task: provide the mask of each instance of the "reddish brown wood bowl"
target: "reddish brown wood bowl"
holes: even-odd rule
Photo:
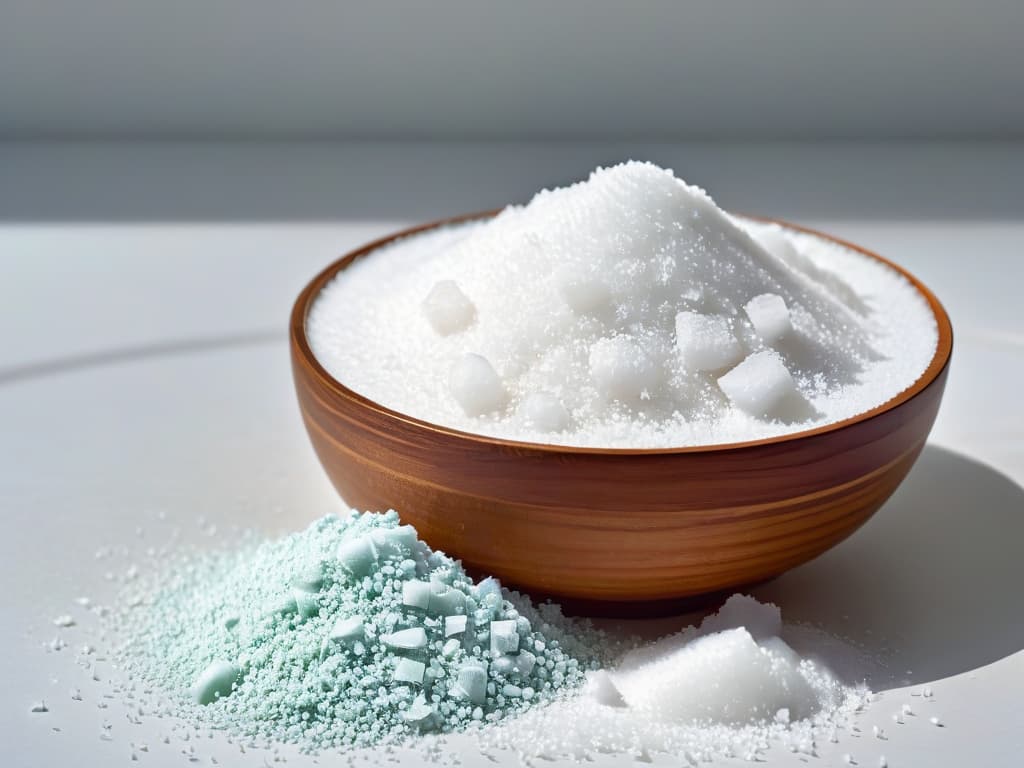
[[[472,216],[407,229],[353,251],[321,272],[296,299],[291,319],[290,340],[294,377],[303,418],[321,463],[342,497],[356,509],[395,509],[432,545],[462,559],[466,565],[538,594],[605,603],[674,600],[738,587],[770,578],[817,556],[850,535],[876,511],[906,476],[924,444],[940,405],[952,348],[952,328],[944,309],[930,291],[906,271],[862,248],[842,243],[901,272],[925,297],[935,315],[939,333],[938,349],[926,371],[911,389],[859,416],[819,428],[770,439],[713,446],[650,450],[578,448],[519,442],[464,433],[392,411],[348,389],[315,361],[304,331],[309,308],[323,286],[349,264],[398,237]]]

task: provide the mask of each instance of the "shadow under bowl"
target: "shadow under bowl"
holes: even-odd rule
[[[876,259],[906,277],[926,299],[938,326],[938,345],[930,364],[912,387],[864,414],[822,427],[768,439],[719,445],[662,449],[581,448],[521,442],[461,432],[395,412],[351,390],[330,376],[314,357],[305,332],[307,313],[321,290],[340,271],[392,240],[436,227],[491,215],[484,213],[434,222],[390,235],[344,256],[316,276],[298,297],[291,316],[290,345],[295,385],[306,428],[328,477],[348,504],[365,510],[397,509],[431,546],[461,559],[469,569],[491,574],[536,596],[549,596],[607,613],[645,613],[652,605],[688,607],[694,599],[770,579],[825,552],[861,526],[897,488],[919,455],[939,409],[952,350],[952,326],[941,304],[923,284],[900,267],[855,245],[783,222],[783,226],[817,235]]]

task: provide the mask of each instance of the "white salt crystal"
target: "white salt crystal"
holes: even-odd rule
[[[489,626],[490,634],[490,648],[492,652],[497,654],[514,653],[518,651],[520,639],[517,632],[515,620],[499,620],[490,622]]]
[[[382,642],[390,648],[401,650],[416,650],[426,647],[428,641],[424,628],[420,627],[415,627],[396,631],[382,637]]]
[[[500,378],[488,360],[478,354],[468,353],[458,358],[451,368],[449,374],[449,388],[451,393],[467,415],[477,416],[496,411],[503,407],[506,399],[506,393]]]
[[[592,378],[602,395],[609,399],[628,402],[640,400],[646,393],[649,397],[659,385],[660,373],[657,365],[639,345],[623,336],[599,339],[589,349],[589,369]]]
[[[770,417],[776,412],[786,399],[794,395],[796,390],[794,381],[778,354],[772,351],[761,351],[748,356],[745,360],[726,374],[718,379],[719,387],[737,407],[754,416],[761,417]]]
[[[570,425],[571,417],[565,407],[558,398],[548,392],[535,392],[526,396],[518,407],[518,412],[525,423],[543,432],[559,432],[564,430]]]
[[[791,331],[791,323],[788,309],[783,298],[775,294],[767,293],[753,297],[744,307],[745,311],[758,335],[767,343],[772,343],[783,337]]]
[[[934,725],[940,727],[944,726],[940,718],[936,716],[934,716],[930,718],[930,722]]]
[[[688,369],[699,371],[717,370],[734,365],[743,358],[743,350],[725,318],[688,311],[677,313],[675,320],[676,344],[682,357],[683,363]]]
[[[462,291],[454,280],[443,280],[436,282],[422,303],[422,311],[435,331],[443,337],[463,330],[473,323],[476,313],[476,309],[471,301]]]
[[[444,631],[445,637],[450,637],[454,635],[462,634],[466,631],[467,625],[467,616],[463,615],[453,615],[444,617]]]

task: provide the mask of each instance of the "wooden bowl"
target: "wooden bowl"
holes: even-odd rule
[[[933,294],[912,275],[869,251],[809,230],[884,263],[905,276],[927,300],[938,324],[938,347],[926,371],[911,388],[862,415],[818,428],[774,438],[733,444],[665,449],[598,449],[527,443],[466,433],[397,413],[358,394],[330,376],[314,357],[304,331],[308,310],[324,285],[343,269],[391,240],[442,225],[489,215],[477,214],[417,226],[365,245],[324,269],[299,295],[291,316],[290,341],[294,378],[304,421],[322,465],[342,497],[357,510],[397,509],[431,546],[460,558],[468,568],[496,576],[531,593],[603,606],[607,613],[629,613],[638,601],[663,603],[731,589],[769,579],[826,551],[862,525],[897,488],[921,451],[939,408],[952,349],[952,329],[948,316]]]

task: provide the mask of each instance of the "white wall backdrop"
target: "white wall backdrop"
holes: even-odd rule
[[[1021,0],[764,1],[674,2],[543,1],[366,3],[247,0],[0,0],[0,138],[372,138],[381,139],[638,138],[642,139],[1017,138],[1024,136],[1024,4]]]

